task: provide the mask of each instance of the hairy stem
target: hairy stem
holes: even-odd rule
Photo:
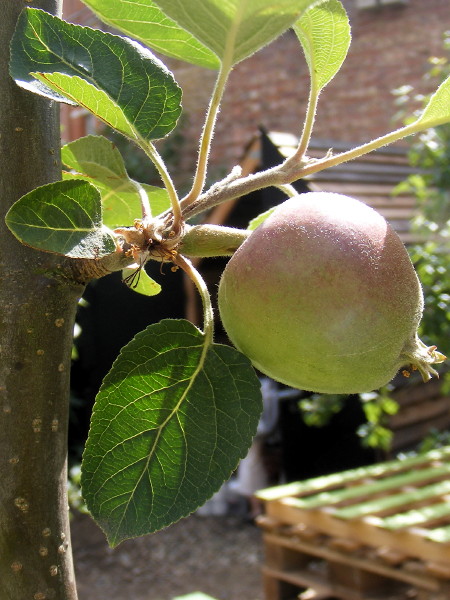
[[[291,158],[291,160],[301,163],[309,145],[314,124],[318,100],[319,96],[319,92],[314,80],[312,78],[307,109],[302,134],[297,148],[294,154]]]
[[[192,226],[185,225],[185,232],[181,244],[181,252],[185,255],[193,257],[231,256],[243,242],[247,239],[251,232],[250,231],[210,224],[204,224],[200,225]]]
[[[298,193],[296,189],[290,184],[286,184],[282,185],[277,185],[276,187],[281,191],[287,195],[289,197],[293,197],[297,195],[298,195]]]
[[[415,122],[411,124],[379,137],[369,142],[356,147],[348,151],[335,155],[328,155],[321,159],[312,161],[305,165],[295,165],[294,156],[288,158],[282,166],[287,173],[291,183],[300,178],[311,174],[349,161],[369,153],[384,146],[416,133],[426,128]]]
[[[152,217],[152,213],[151,208],[146,190],[140,183],[134,180],[131,180],[139,195],[141,203],[142,214],[142,218],[144,222],[149,221]]]
[[[204,187],[210,150],[216,121],[221,101],[230,72],[230,66],[222,63],[208,109],[201,137],[198,158],[197,167],[192,188],[189,193],[182,201],[182,207],[187,206],[196,200],[200,195]]]
[[[180,203],[176,189],[165,164],[163,160],[152,143],[146,142],[144,140],[140,140],[140,146],[152,161],[157,169],[162,180],[168,192],[171,204],[171,210],[173,217],[172,229],[177,234],[181,231],[183,219],[181,212],[181,208]]]
[[[214,335],[214,318],[211,298],[205,282],[200,274],[193,265],[190,260],[180,254],[178,254],[174,259],[174,263],[180,267],[188,276],[195,285],[201,297],[202,301],[204,317],[204,323],[203,332],[205,336],[205,347],[206,347],[212,344]]]
[[[304,164],[300,163],[292,156],[283,163],[267,170],[254,173],[242,178],[231,180],[227,180],[223,186],[213,186],[189,206],[183,208],[183,215],[186,220],[224,202],[235,199],[261,189],[272,186],[284,186],[312,174],[359,157],[384,146],[421,131],[428,127],[415,122],[348,151],[335,155],[328,155],[323,158],[311,160]]]

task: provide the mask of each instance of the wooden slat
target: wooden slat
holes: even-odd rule
[[[400,207],[393,207],[387,206],[389,207],[379,207],[378,211],[386,220],[391,222],[392,220],[396,219],[404,221],[409,221],[414,216],[414,212],[412,209]],[[408,225],[405,226],[409,229]]]
[[[407,512],[388,516],[380,520],[379,525],[387,529],[397,529],[435,522],[443,517],[450,517],[450,501],[445,501],[447,502],[438,503],[427,506],[415,508]]]
[[[449,526],[434,529],[425,533],[426,537],[431,540],[441,543],[450,543],[450,524]],[[449,558],[450,560],[450,555]]]
[[[286,499],[270,502],[266,505],[268,515],[285,523],[296,523],[300,521],[318,529],[332,536],[347,537],[373,547],[385,546],[409,556],[413,556],[424,561],[433,561],[446,564],[450,561],[450,544],[437,543],[424,537],[419,536],[410,530],[389,531],[376,526],[365,519],[345,520],[339,519],[325,509],[305,510],[299,509],[289,503],[291,497]]]
[[[374,194],[370,196],[364,196],[360,193],[360,200],[365,203],[379,210],[383,208],[389,208],[394,207],[407,209],[412,210],[418,207],[415,199],[407,196],[402,197],[400,196],[395,198],[395,199],[391,196],[385,197]]]
[[[344,555],[325,546],[314,546],[299,540],[288,539],[281,536],[271,534],[263,536],[266,544],[280,545],[304,553],[319,557],[325,560],[339,564],[345,564],[353,566],[362,570],[366,570],[380,575],[384,577],[394,579],[431,591],[437,591],[439,586],[437,582],[431,577],[424,575],[418,575],[413,572],[402,571],[396,568],[391,567],[382,562],[358,556],[350,556]]]
[[[307,178],[317,183],[322,182],[359,182],[369,184],[382,182],[386,184],[390,184],[392,188],[416,171],[410,167],[384,164],[383,165],[375,164],[370,164],[355,163],[347,165],[331,168],[313,174]]]
[[[429,481],[450,474],[450,464],[445,464],[439,467],[433,467],[425,469],[417,469],[403,473],[375,480],[368,483],[338,489],[319,493],[311,496],[300,498],[294,497],[289,499],[291,505],[300,508],[318,508],[322,506],[332,505],[334,506],[345,501],[363,499],[394,490],[397,490],[402,487],[414,485],[424,485]],[[450,492],[450,486],[448,490],[444,489],[441,493],[445,493]]]
[[[415,445],[427,435],[432,429],[441,430],[450,427],[450,413],[444,413],[436,417],[425,421],[415,423],[410,426],[401,428],[396,430],[391,446],[391,452],[397,452],[397,451],[405,448],[409,448]]]
[[[393,164],[401,166],[410,165],[408,158],[406,153],[397,155],[391,154],[390,155],[378,152],[372,152],[372,153],[364,155],[356,159],[359,163],[369,162],[372,163],[378,163],[384,166],[389,160],[389,164]],[[317,149],[310,147],[308,151],[308,156],[314,158],[322,158],[326,156],[326,152],[321,149]],[[350,165],[352,161],[347,162],[349,163],[343,163]],[[285,146],[286,150],[287,146]]]
[[[386,203],[390,203],[394,204],[396,196],[392,195],[393,186],[384,184],[379,182],[369,185],[358,182],[349,182],[329,181],[331,182],[311,180],[311,184],[313,187],[313,191],[321,191],[339,193],[350,196],[370,204],[371,198],[378,198],[378,202],[381,198]],[[404,196],[409,198],[411,196]]]
[[[329,597],[332,593],[332,587],[323,582],[325,580],[311,574],[305,573],[305,571],[295,570],[290,570],[288,571],[265,566],[262,569],[263,576],[272,578],[279,581],[284,581],[300,588],[308,588],[314,586],[314,589],[321,594]]]
[[[424,401],[419,405],[402,408],[397,414],[390,417],[389,420],[389,428],[393,430],[429,420],[429,419],[443,415],[448,414],[450,410],[450,397],[441,397],[439,398],[432,398],[428,401]]]
[[[377,478],[407,470],[424,465],[430,461],[439,461],[444,460],[450,457],[450,446],[437,450],[433,450],[422,455],[402,459],[398,459],[364,467],[358,467],[358,468],[306,480],[302,482],[295,482],[262,490],[257,493],[258,498],[264,501],[269,501],[291,496],[295,496],[299,497],[323,490],[331,489],[351,483],[355,483],[359,480],[366,478]]]
[[[314,191],[331,191],[351,196],[360,201],[375,209],[389,222],[391,226],[397,233],[404,244],[416,244],[424,242],[423,236],[415,232],[411,231],[411,222],[418,212],[417,203],[408,197],[406,201],[400,202],[400,197],[392,196],[392,191],[394,188],[393,182],[389,185],[383,185],[382,187],[377,183],[361,181],[355,184],[354,177],[343,181],[339,178],[335,177],[331,174],[329,182],[321,179],[315,179],[311,180],[314,186]],[[387,182],[386,177],[382,181]]]
[[[350,519],[357,518],[368,515],[377,515],[393,508],[401,508],[402,510],[415,503],[416,503],[450,493],[450,481],[447,480],[406,492],[386,496],[340,509],[335,510],[334,515],[339,518],[346,519]]]
[[[450,446],[420,456],[369,466],[286,486],[279,486],[260,495],[265,501],[267,517],[272,524],[272,531],[277,531],[273,524],[277,522],[293,529],[316,531],[316,537],[323,535],[334,538],[328,543],[337,547],[345,547],[349,553],[361,544],[373,548],[384,548],[398,557],[404,555],[423,565],[433,562],[443,578],[450,570]],[[278,493],[289,490],[289,495]]]
[[[393,392],[393,396],[402,408],[411,405],[421,403],[425,400],[439,397],[442,385],[440,381],[434,378],[425,385],[421,384],[407,385],[404,387]]]
[[[344,598],[347,600],[400,600],[400,596],[387,596],[385,592],[381,593],[362,593],[349,587],[341,585],[331,582],[327,583],[323,578],[308,572],[297,570],[287,571],[279,570],[267,567],[263,567],[262,571],[264,576],[287,582],[295,585],[301,588],[312,588],[316,591],[323,597],[335,597]]]

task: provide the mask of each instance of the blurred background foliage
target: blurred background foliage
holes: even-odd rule
[[[410,163],[417,168],[417,172],[400,185],[398,191],[408,191],[416,196],[420,210],[412,225],[415,230],[424,240],[423,244],[412,246],[409,251],[424,289],[425,307],[420,334],[425,343],[437,345],[444,354],[450,354],[450,279],[448,274],[450,265],[450,125],[444,125],[419,134],[414,140],[409,155]],[[450,30],[444,37],[442,56],[429,58],[430,68],[426,75],[426,79],[433,79],[438,84],[450,74]],[[414,93],[414,89],[405,87],[395,90],[400,110],[404,104],[412,99],[422,106],[427,102],[428,98]],[[450,378],[446,377],[448,386]]]

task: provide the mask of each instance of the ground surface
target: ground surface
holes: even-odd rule
[[[263,600],[260,570],[262,562],[261,532],[254,526],[234,517],[192,516],[158,533],[138,539],[126,541],[113,550],[109,549],[103,534],[88,516],[77,514],[72,522],[72,539],[74,551],[79,600],[169,600],[177,596],[199,591],[221,600]]]

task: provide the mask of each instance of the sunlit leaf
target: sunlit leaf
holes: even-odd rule
[[[415,124],[420,124],[421,128],[430,127],[434,127],[446,123],[450,121],[450,75],[439,87],[430,99],[422,114],[416,122]]]
[[[37,249],[65,255],[72,258],[98,258],[113,253],[116,247],[113,235],[103,224],[100,195],[96,188],[85,181],[59,181],[35,189],[21,198],[11,207],[6,216],[6,224],[14,235],[23,243]]]
[[[244,59],[272,41],[294,24],[308,6],[316,0],[280,0],[276,3],[271,0],[198,0],[154,0],[164,13],[193,35],[218,56],[222,61],[232,65]]]
[[[262,224],[274,211],[277,207],[273,207],[265,211],[254,218],[250,221],[248,226],[247,229],[251,231],[255,230],[258,226]]]
[[[21,87],[58,101],[79,104],[109,125],[132,139],[142,138],[146,140],[162,138],[174,128],[181,111],[180,102],[181,92],[169,71],[150,51],[134,41],[105,32],[67,23],[41,10],[28,8],[21,12],[11,46],[10,74]]]
[[[83,0],[97,15],[100,19],[122,32],[150,47],[159,53],[205,67],[216,69],[221,65],[217,56],[189,33],[180,27],[172,20],[168,18],[152,0]]]
[[[213,344],[205,346],[205,336],[193,324],[183,320],[164,320],[140,333],[122,351],[103,383],[94,408],[89,436],[83,458],[82,473],[83,496],[92,515],[104,530],[111,545],[116,545],[125,539],[156,531],[186,516],[203,504],[230,476],[241,458],[245,456],[256,430],[261,411],[260,384],[247,358],[231,347]]]
[[[144,268],[139,269],[137,266],[122,269],[122,279],[132,290],[142,295],[149,296],[157,295],[161,290],[161,286],[147,274]]]
[[[314,87],[319,91],[333,78],[340,68],[347,54],[351,42],[350,26],[347,14],[340,0],[325,0],[309,7],[295,24],[294,29],[302,45]]]
[[[132,225],[134,220],[142,216],[139,188],[143,188],[147,194],[153,215],[157,216],[171,206],[167,190],[135,182],[128,177],[122,156],[114,144],[104,137],[90,135],[66,144],[62,149],[61,155],[63,164],[73,171],[64,173],[64,179],[84,179],[96,186],[100,193],[102,198],[104,224],[112,229],[122,226]]]

